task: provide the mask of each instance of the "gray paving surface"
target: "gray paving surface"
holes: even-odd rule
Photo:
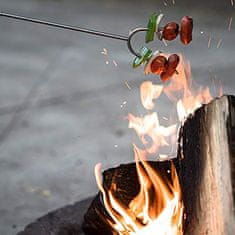
[[[103,162],[104,168],[132,160],[131,143],[135,134],[127,128],[127,122],[124,118],[128,112],[144,113],[139,101],[138,86],[144,78],[141,69],[133,70],[130,66],[132,56],[128,53],[125,43],[107,39],[93,38],[87,35],[19,22],[1,18],[0,23],[0,235],[11,235],[22,229],[26,224],[49,211],[92,195],[96,190],[92,167],[98,162]],[[160,10],[167,15],[169,20],[178,20],[184,15],[192,15],[195,20],[194,42],[188,47],[183,47],[178,41],[162,47],[167,51],[184,53],[191,62],[194,78],[198,83],[209,84],[220,79],[224,85],[225,92],[234,94],[235,88],[234,70],[235,66],[235,10],[230,1],[185,1],[175,0],[175,5],[170,1],[165,1],[66,0],[0,0],[0,10],[74,25],[80,25],[121,34],[128,34],[129,29],[139,26],[145,26],[148,15]],[[159,109],[162,114],[168,112],[168,103],[163,100]],[[234,17],[230,33],[228,29],[230,17]],[[104,47],[108,49],[108,56],[100,54]],[[125,80],[132,86],[131,92],[125,85]],[[123,108],[119,107],[124,101],[128,102]],[[211,45],[208,49],[208,41],[211,36]],[[113,63],[113,59],[118,63],[117,68]],[[141,44],[138,40],[137,36],[137,48]],[[220,48],[216,47],[221,39]],[[158,43],[152,45],[157,49]],[[156,78],[151,78],[157,82]]]

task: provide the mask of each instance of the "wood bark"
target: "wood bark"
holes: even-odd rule
[[[190,116],[184,124],[181,130],[179,141],[178,155],[180,167],[179,171],[180,179],[182,187],[186,218],[184,227],[186,235],[235,235],[235,214],[234,210],[235,188],[235,97],[231,96],[223,96],[222,98],[216,99],[208,105],[205,105],[196,111],[194,115]]]

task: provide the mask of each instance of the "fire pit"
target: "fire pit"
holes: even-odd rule
[[[179,175],[184,203],[185,211],[184,224],[184,234],[221,234],[232,235],[235,227],[234,218],[234,203],[235,193],[234,189],[235,181],[234,173],[235,151],[234,145],[235,141],[235,96],[223,96],[223,97],[203,106],[196,111],[195,114],[189,117],[181,129],[179,139],[178,158],[171,161],[157,162],[149,162],[150,166],[161,175],[169,178],[165,180],[169,180],[172,161]],[[26,227],[24,231],[17,235],[38,235],[53,234],[58,235],[99,234],[103,235],[114,234],[107,220],[102,220],[109,217],[100,192],[93,198],[89,198],[85,200],[52,212]],[[132,163],[106,170],[103,174],[105,187],[110,188],[115,181],[118,192],[117,198],[127,205],[136,196],[140,190],[137,177],[136,165]],[[209,145],[210,151],[207,150]]]
[[[97,211],[107,216],[108,215],[104,206],[102,197],[99,192],[94,198],[90,198],[65,207],[50,213],[31,224],[26,227],[24,231],[19,233],[18,235],[32,235],[30,234],[39,235],[45,234],[68,235],[91,234],[113,234],[111,229],[107,223],[104,227],[104,221],[99,220],[99,214],[97,214]],[[126,204],[135,196],[136,196],[139,190],[139,186],[137,177],[136,166],[134,162],[129,164],[121,165],[116,168],[109,169],[103,173],[106,182],[109,187],[111,186],[113,181],[115,181],[120,191],[125,192],[119,195]],[[171,162],[169,161],[157,163],[158,162],[148,162],[160,175],[166,175],[170,181],[170,173],[168,172],[171,168]],[[93,220],[94,217],[98,217],[98,219]],[[135,184],[132,184],[134,180]]]
[[[17,235],[45,235],[49,234],[60,235],[85,235],[82,231],[82,227],[83,217],[93,198],[88,198],[84,200],[57,210],[49,213],[46,215],[38,219],[34,222],[28,225],[24,230],[24,231],[18,233]]]
[[[208,88],[193,90],[190,74],[190,65],[180,56],[179,64],[169,83],[165,85],[156,85],[149,81],[144,81],[140,87],[140,92],[142,104],[148,111],[147,115],[138,117],[132,114],[128,114],[129,127],[135,130],[144,148],[133,143],[135,162],[104,171],[102,180],[100,163],[95,168],[96,181],[100,191],[93,200],[89,199],[61,209],[42,218],[27,227],[20,235],[44,235],[48,234],[65,235],[85,234],[90,235],[96,234],[105,235],[141,235],[152,234],[158,231],[160,235],[176,235],[221,234],[232,235],[235,230],[234,201],[234,188],[235,182],[234,178],[235,108],[235,96],[224,96],[213,100]],[[155,105],[153,101],[159,97],[163,93],[176,102],[178,120],[181,122],[181,127],[171,123],[167,126],[161,126],[157,112],[151,112]],[[148,156],[159,155],[156,161],[151,162]],[[164,150],[164,154],[159,153]]]

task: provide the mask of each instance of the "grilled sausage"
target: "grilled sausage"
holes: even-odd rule
[[[180,60],[179,56],[177,54],[173,54],[171,55],[170,55],[167,61],[166,70],[160,74],[160,77],[163,82],[164,82],[170,79],[175,72]]]
[[[167,65],[167,61],[166,57],[160,55],[156,57],[152,62],[150,66],[151,66],[151,72],[155,74],[161,74],[165,69],[166,63]]]
[[[174,22],[169,22],[171,23],[166,24],[164,28],[163,27],[162,37],[166,40],[170,41],[175,39],[178,35],[179,31],[179,26],[178,24]]]
[[[193,23],[193,19],[192,18],[188,16],[184,16],[181,21],[180,30],[180,36],[181,42],[185,45],[189,44],[192,40]]]

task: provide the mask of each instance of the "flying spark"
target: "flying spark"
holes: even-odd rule
[[[129,85],[127,81],[125,81],[126,88],[127,87],[130,91],[132,89],[130,85]]]
[[[231,16],[229,20],[228,30],[230,33],[232,24],[233,19]]]
[[[118,66],[117,62],[114,60],[113,59],[113,63],[115,66],[116,68]]]
[[[108,52],[106,48],[103,48],[103,51],[101,51],[101,54],[106,55],[108,55]]]
[[[208,48],[210,48],[211,44],[212,37],[210,35],[208,42]]]
[[[223,39],[221,39],[218,41],[217,48],[217,49],[220,48],[220,47],[222,43]]]
[[[167,41],[163,39],[162,41],[166,47],[168,46],[167,42],[165,42]]]
[[[127,101],[124,101],[120,106],[122,109],[127,103]]]

